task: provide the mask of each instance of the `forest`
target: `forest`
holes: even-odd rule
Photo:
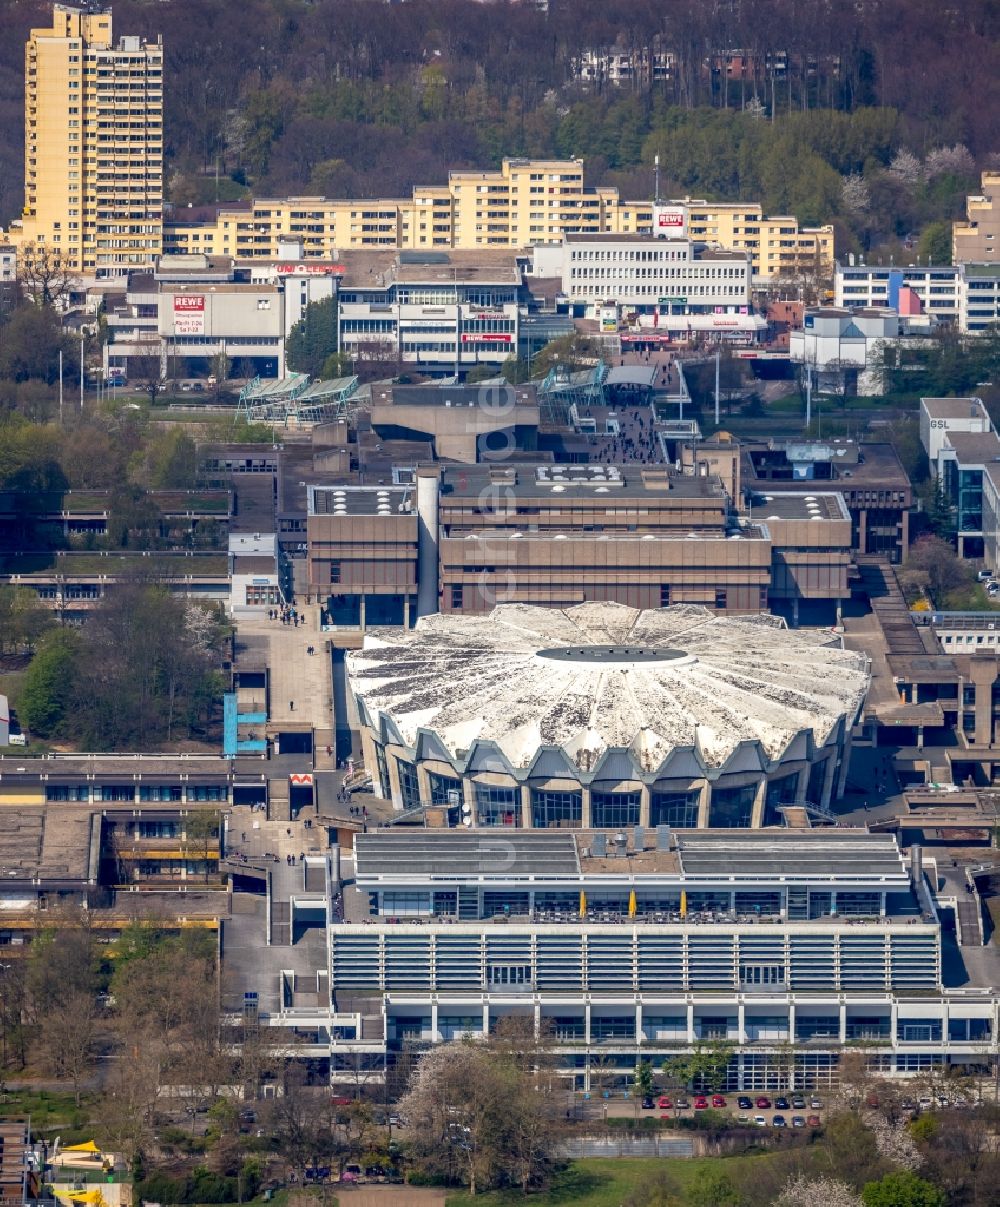
[[[770,212],[794,210],[803,221],[838,221],[844,249],[876,247],[960,214],[964,194],[1000,149],[1000,7],[992,0],[946,5],[923,0],[551,0],[547,15],[524,3],[418,0],[388,6],[367,0],[121,0],[113,6],[116,33],[162,34],[166,53],[166,155],[170,198],[177,205],[306,191],[333,196],[404,196],[415,183],[444,183],[449,168],[496,165],[503,155],[585,156],[589,183],[617,183],[630,198],[652,194],[652,154],[661,153],[664,193],[761,200]],[[16,216],[22,203],[23,44],[31,27],[49,23],[49,0],[1,0],[0,5],[0,224]],[[669,79],[621,86],[579,79],[583,55],[615,46],[624,51],[657,46],[674,54]],[[747,54],[747,68],[734,71],[719,50],[739,47]]]

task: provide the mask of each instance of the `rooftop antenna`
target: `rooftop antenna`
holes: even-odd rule
[[[660,170],[660,159],[659,154],[654,154],[654,205],[659,205],[660,201],[660,190],[659,186]]]

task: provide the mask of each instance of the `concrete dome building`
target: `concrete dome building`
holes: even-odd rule
[[[375,790],[401,810],[430,805],[450,807],[465,825],[604,828],[646,825],[685,827],[754,827],[783,824],[789,805],[824,813],[843,787],[851,729],[864,700],[869,676],[867,658],[846,650],[829,631],[789,630],[781,619],[763,615],[730,618],[693,605],[642,611],[615,603],[587,603],[563,610],[515,604],[498,606],[487,617],[429,615],[412,630],[382,629],[368,632],[363,649],[347,654],[347,668]]]

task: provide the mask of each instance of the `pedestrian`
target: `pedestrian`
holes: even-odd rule
[[[289,701],[289,712],[294,711],[294,701]]]

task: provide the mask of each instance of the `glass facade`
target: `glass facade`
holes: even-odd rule
[[[651,826],[666,825],[677,828],[697,828],[698,822],[701,793],[697,790],[677,792],[667,791],[658,791],[654,790],[651,795],[651,811],[650,816]]]
[[[519,788],[479,784],[475,785],[476,818],[478,826],[491,827],[519,827],[521,820],[520,814],[521,806]]]
[[[417,770],[414,764],[397,759],[397,767],[402,805],[403,809],[414,808],[419,806],[421,800]]]
[[[591,791],[591,824],[595,828],[619,829],[638,825],[640,820],[641,793],[637,791],[622,792]]]
[[[431,804],[446,806],[460,806],[463,802],[463,788],[461,779],[441,775],[436,773],[428,773]]]
[[[711,792],[709,826],[715,828],[750,828],[756,793],[756,783],[740,787],[730,788],[720,788],[714,785]]]
[[[531,789],[532,824],[534,828],[579,828],[582,824],[582,791],[554,791]]]

